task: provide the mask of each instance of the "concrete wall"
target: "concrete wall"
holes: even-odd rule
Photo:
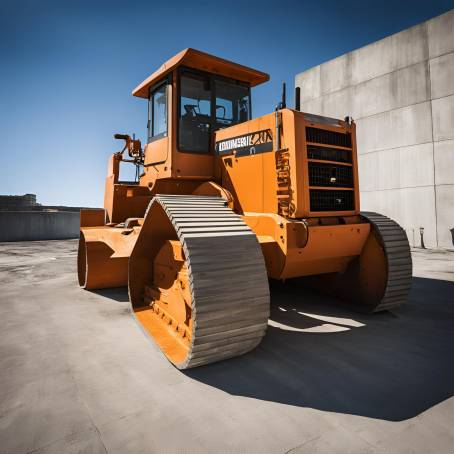
[[[78,238],[79,234],[80,216],[78,212],[56,212],[10,211],[0,212],[0,242],[7,241],[19,241],[61,239]]]
[[[361,199],[361,209],[381,212],[397,220],[406,230],[411,244],[419,246],[419,228],[424,227],[425,246],[453,248],[454,222],[454,9],[443,15],[317,66],[296,76],[295,82],[301,89],[302,111],[340,118],[351,115],[357,123]]]

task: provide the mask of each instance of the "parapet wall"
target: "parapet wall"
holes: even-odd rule
[[[405,229],[412,245],[420,246],[420,231],[424,232],[424,242],[427,247],[453,248],[454,244],[454,9],[443,15],[317,66],[297,75],[294,83],[301,88],[301,111],[339,118],[351,116],[356,120],[361,198],[361,210],[377,211],[393,218]]]
[[[27,211],[0,211],[0,242],[13,241],[45,240],[70,239],[79,237],[80,216],[79,212],[61,212]]]

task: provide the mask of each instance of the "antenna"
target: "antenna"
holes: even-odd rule
[[[281,109],[285,109],[286,107],[286,85],[283,81],[282,88],[281,102],[278,103],[276,107],[276,111]]]
[[[286,107],[286,84],[287,83],[283,82],[282,87],[282,96],[281,105],[281,109],[285,109]]]

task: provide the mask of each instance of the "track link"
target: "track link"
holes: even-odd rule
[[[261,248],[254,233],[239,216],[226,206],[225,200],[219,197],[206,196],[156,195],[152,203],[157,202],[163,207],[172,224],[183,247],[188,267],[191,292],[193,325],[188,355],[182,363],[176,365],[180,370],[211,363],[246,353],[257,346],[265,334],[268,322],[270,301],[267,274]]]
[[[400,225],[391,219],[383,215],[372,212],[361,212],[361,216],[371,224],[385,253],[388,266],[388,271],[385,291],[382,299],[376,306],[372,308],[372,312],[376,312],[394,309],[406,302],[411,285],[412,273],[412,261],[409,243],[405,232]]]

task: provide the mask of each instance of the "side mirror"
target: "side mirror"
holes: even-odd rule
[[[126,134],[115,134],[114,137],[115,139],[128,141],[129,139],[130,141],[130,136]]]

